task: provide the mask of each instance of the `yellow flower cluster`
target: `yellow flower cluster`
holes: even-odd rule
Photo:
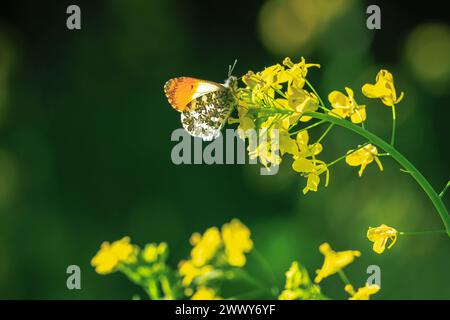
[[[91,263],[92,266],[95,267],[96,272],[100,274],[107,274],[115,271],[117,267],[120,263],[127,263],[131,261],[134,248],[130,243],[130,237],[125,237],[121,239],[116,241],[111,244],[107,242],[102,243],[101,247],[97,254],[92,258]]]
[[[307,130],[302,130],[297,133],[292,133],[292,129],[300,122],[306,122],[312,119],[303,113],[316,111],[319,107],[319,100],[316,94],[305,89],[306,79],[308,69],[319,65],[306,63],[304,57],[297,63],[293,63],[289,57],[283,61],[283,65],[277,64],[256,73],[250,71],[242,78],[246,88],[240,90],[238,94],[238,110],[239,120],[231,119],[230,123],[239,123],[238,130],[241,137],[250,139],[248,148],[250,159],[259,158],[262,164],[267,167],[268,164],[279,165],[284,154],[290,154],[293,159],[292,168],[307,179],[307,184],[303,190],[305,194],[309,191],[317,191],[321,174],[326,172],[327,176],[325,186],[328,182],[328,170],[325,162],[316,158],[323,148],[319,142],[309,144],[309,135]],[[255,135],[254,130],[260,130]]]
[[[119,271],[134,283],[142,287],[151,299],[174,299],[211,300],[223,299],[223,283],[228,280],[244,280],[249,284],[257,286],[259,292],[264,282],[254,277],[245,269],[240,269],[246,265],[246,254],[254,248],[250,230],[236,218],[219,228],[215,227],[208,228],[203,234],[193,233],[190,240],[193,247],[190,253],[190,258],[179,263],[178,270],[170,268],[166,263],[168,256],[168,247],[166,243],[148,243],[142,249],[136,245],[130,243],[130,237],[125,237],[111,243],[105,241],[91,262],[99,274],[104,274]],[[314,300],[329,299],[322,293],[318,283],[323,279],[338,272],[343,274],[342,269],[352,262],[360,255],[359,251],[350,251],[334,252],[328,244],[324,243],[318,248],[325,257],[323,265],[313,282],[309,276],[306,268],[296,261],[292,263],[289,269],[285,274],[286,278],[285,286],[277,298],[281,300]],[[380,290],[377,286],[367,286],[355,291],[351,285],[346,285],[345,290],[351,295],[350,299],[367,299]],[[384,247],[386,243],[383,239],[393,236],[392,229],[383,225],[377,228],[371,228],[367,235],[376,236],[375,241],[381,241],[377,246]],[[273,298],[277,291],[273,286],[266,291],[271,292]]]
[[[285,58],[282,64],[276,64],[258,72],[250,71],[241,78],[245,86],[237,91],[238,102],[238,119],[229,118],[229,123],[238,123],[238,133],[242,139],[248,139],[248,150],[250,159],[257,159],[270,170],[269,166],[281,164],[284,154],[289,154],[293,160],[292,168],[306,179],[306,185],[303,189],[304,195],[310,191],[317,191],[320,183],[322,174],[326,175],[324,186],[328,186],[329,176],[329,166],[335,162],[328,163],[316,157],[324,150],[321,142],[332,126],[327,129],[321,137],[313,143],[309,143],[309,129],[321,124],[325,120],[306,126],[301,123],[310,121],[314,112],[322,110],[328,114],[342,119],[346,119],[355,124],[359,124],[363,127],[367,117],[366,106],[356,102],[354,92],[350,87],[345,87],[345,92],[335,90],[329,93],[328,98],[331,107],[327,107],[307,79],[308,69],[320,65],[307,63],[303,57],[297,64],[289,58]],[[403,98],[403,92],[398,98],[392,74],[386,70],[381,70],[377,75],[375,84],[365,84],[362,88],[363,94],[370,98],[380,98],[385,105],[392,106]],[[378,151],[376,146],[369,144],[355,150],[350,150],[345,158],[347,164],[351,166],[360,166],[359,173],[360,177],[369,163],[376,162],[381,170],[384,170],[378,156]]]
[[[250,252],[253,248],[253,243],[250,237],[251,234],[249,229],[237,219],[233,219],[229,223],[225,223],[222,227],[220,232],[217,227],[212,227],[206,230],[202,235],[198,233],[194,233],[191,237],[190,241],[193,246],[189,260],[180,261],[178,272],[182,277],[182,285],[188,287],[197,279],[201,279],[202,276],[207,277],[217,271],[227,267],[243,267],[246,263],[246,258],[245,253]],[[202,296],[206,292],[212,293],[211,288],[206,288],[210,291],[205,291],[206,286],[202,285],[197,288],[197,292],[201,289],[198,296]]]
[[[320,245],[319,250],[325,257],[323,265],[321,269],[317,271],[317,275],[313,282],[318,283],[325,278],[339,272],[346,282],[345,291],[351,295],[350,300],[368,300],[370,296],[377,293],[380,289],[377,285],[368,285],[355,291],[353,287],[343,273],[343,268],[354,261],[354,258],[360,256],[360,252],[352,250],[337,252],[333,251],[328,243]],[[289,269],[286,273],[286,281],[284,289],[278,298],[280,300],[309,300],[328,299],[320,292],[320,287],[312,282],[309,277],[307,270],[302,266],[298,262],[294,261]]]

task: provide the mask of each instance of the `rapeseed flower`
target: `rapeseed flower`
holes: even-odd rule
[[[374,243],[373,245],[373,249],[376,253],[380,254],[384,252],[388,240],[392,240],[388,248],[389,249],[394,245],[397,239],[398,233],[396,229],[388,226],[384,224],[381,225],[373,228],[371,226],[368,230],[367,235],[368,240]]]
[[[317,275],[314,280],[314,282],[319,283],[325,278],[336,273],[341,270],[349,264],[353,262],[355,257],[360,257],[360,252],[355,250],[351,250],[336,252],[332,249],[328,243],[324,243],[319,247],[319,251],[324,255],[324,262],[321,269],[316,271]]]
[[[396,90],[394,83],[393,75],[388,71],[383,69],[378,72],[376,79],[376,84],[366,84],[362,87],[362,91],[365,96],[369,98],[380,98],[385,105],[391,107],[398,103],[403,99],[404,93],[402,92],[398,98]]]

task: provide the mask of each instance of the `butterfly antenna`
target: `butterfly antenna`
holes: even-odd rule
[[[233,64],[234,65],[229,65],[229,69],[228,76],[229,77],[231,76],[234,69],[237,63],[237,59],[236,58]]]

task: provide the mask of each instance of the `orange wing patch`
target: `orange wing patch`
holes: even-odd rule
[[[202,80],[197,79],[189,77],[177,77],[179,78],[174,78],[167,81],[164,87],[165,94],[169,102],[173,108],[180,112],[186,111],[190,102],[200,96],[212,91],[220,90],[222,86],[213,82]]]
[[[169,102],[174,108],[180,112],[184,112],[188,104],[194,99],[194,95],[197,91],[200,81],[197,79],[186,77],[181,77],[177,78],[171,79],[165,83],[164,90],[167,98]]]

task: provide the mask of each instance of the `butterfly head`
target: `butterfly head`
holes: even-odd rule
[[[229,76],[226,80],[224,84],[224,87],[230,88],[232,91],[236,91],[237,89],[238,82],[238,78],[235,76]]]
[[[236,91],[237,89],[238,78],[237,77],[232,75],[232,73],[237,63],[237,60],[235,60],[233,64],[234,65],[230,65],[228,71],[228,77],[224,84],[225,87],[229,88],[233,91]]]

